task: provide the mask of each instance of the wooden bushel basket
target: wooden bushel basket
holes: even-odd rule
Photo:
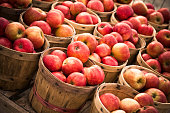
[[[9,90],[13,91],[26,88],[28,85],[33,76],[35,75],[38,69],[38,64],[41,52],[33,53],[29,53],[16,51],[12,49],[7,48],[1,45],[0,46],[0,88],[2,88],[4,90]],[[45,40],[45,42],[42,48],[41,47],[42,51],[49,47],[49,44],[47,40]]]
[[[36,112],[41,113],[42,111],[45,113],[74,113],[78,112],[88,99],[90,99],[91,96],[94,96],[94,91],[96,90],[97,86],[85,86],[83,87],[79,86],[75,86],[64,82],[55,77],[44,65],[43,62],[43,56],[44,56],[51,53],[52,51],[57,50],[61,50],[65,52],[68,50],[66,48],[56,47],[52,47],[54,48],[50,48],[43,52],[43,53],[40,58],[38,72],[35,79],[34,85],[29,95],[29,100],[34,110],[35,108]],[[93,63],[89,61],[84,64],[85,66],[89,66],[93,65]]]
[[[130,66],[125,66],[127,67],[123,68],[120,74],[118,82],[123,85],[130,87],[131,87],[124,79],[123,75],[126,70],[131,69],[135,69],[144,70],[150,73],[152,73],[158,76],[158,77],[161,76],[157,73],[156,73],[153,71],[147,68],[141,66],[133,65],[128,65]],[[170,103],[163,103],[154,101],[154,106],[158,109],[159,113],[169,113],[170,111]]]
[[[111,24],[115,25],[115,24],[119,23],[118,19],[116,17],[116,12],[113,12],[110,19]]]
[[[118,97],[121,100],[125,98],[133,98],[140,92],[138,92],[135,90],[129,87],[116,83],[104,83],[100,85],[97,89],[95,93],[93,101],[91,107],[90,113],[110,113],[104,106],[100,100],[99,96],[100,98],[100,94],[101,95],[105,93],[111,93]]]
[[[168,29],[169,25],[170,24],[161,24],[163,25],[156,24],[152,22],[148,21],[150,25],[152,25],[154,27],[157,32],[158,32],[163,29]]]

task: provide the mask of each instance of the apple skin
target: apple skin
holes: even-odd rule
[[[140,108],[140,104],[135,100],[131,98],[125,98],[121,100],[120,103],[120,109],[124,110],[126,113],[130,113],[134,112]],[[127,103],[128,103],[128,104],[127,105]]]
[[[97,62],[100,62],[101,64],[101,59],[99,55],[97,53],[93,53],[88,57],[91,59]]]
[[[152,13],[156,11],[153,9],[148,9],[147,12],[146,17],[149,21],[150,15]]]
[[[158,89],[159,89],[164,92],[165,95],[169,95],[170,93],[170,89],[169,91],[170,85],[170,81],[167,79],[161,76],[159,78],[159,85]]]
[[[54,9],[58,9],[59,10],[63,13],[65,18],[70,19],[71,18],[70,9],[66,6],[62,5],[58,5],[54,7]]]
[[[118,66],[118,62],[114,57],[110,56],[106,56],[101,59],[102,63],[107,65],[114,66]]]
[[[140,20],[135,17],[131,17],[127,20],[132,23],[133,27],[133,29],[138,30],[138,28],[141,24]]]
[[[136,49],[135,45],[131,42],[129,41],[128,41],[124,41],[124,43],[129,47],[127,48]]]
[[[9,4],[10,2],[14,7],[19,9],[23,8],[27,8],[32,2],[32,0],[9,0]]]
[[[134,1],[132,5],[132,8],[135,14],[140,15],[141,15],[145,16],[147,13],[148,8],[147,7],[143,1],[141,1],[137,0],[139,1]]]
[[[170,12],[168,8],[161,8],[156,11],[160,12],[163,16],[164,20],[165,21],[163,22],[168,24],[170,19]]]
[[[2,45],[8,48],[12,48],[12,42],[8,39],[4,37],[0,37],[0,45]]]
[[[18,38],[20,39],[16,39],[13,44],[13,48],[14,50],[22,52],[33,53],[34,47],[32,43],[29,39],[25,38]]]
[[[4,3],[0,4],[0,6],[9,8],[13,8],[13,6],[11,4],[7,3]]]
[[[146,89],[153,88],[158,88],[159,86],[159,79],[155,74],[151,73],[146,73],[145,75],[146,79],[146,83],[144,88]]]
[[[160,63],[163,71],[168,72],[170,73],[170,51],[165,51],[167,52],[163,52],[158,58],[158,60]]]
[[[97,40],[96,39],[92,34],[88,33],[81,33],[83,34],[79,34],[77,38],[77,41],[81,41],[85,43],[88,47],[90,51],[91,55],[93,53],[96,48],[98,44]]]
[[[63,0],[62,5],[67,6],[70,10],[70,6],[74,3],[71,1],[64,1]]]
[[[93,65],[90,67],[84,67],[83,69],[83,73],[86,77],[87,81],[89,85],[96,85],[100,84],[104,81],[105,75],[102,69],[102,68],[97,65]]]
[[[118,7],[116,11],[117,18],[121,21],[124,20],[128,19],[128,18],[133,16],[134,12],[131,6],[127,5],[122,5]]]
[[[124,21],[121,21],[121,23],[125,23],[129,25],[131,28],[132,29],[133,29],[133,25],[130,21],[126,20],[122,20]]]
[[[160,73],[161,73],[161,66],[158,60],[154,59],[150,59],[145,62],[151,67],[151,68]]]
[[[153,58],[157,58],[160,54],[164,52],[164,48],[162,44],[160,42],[156,41],[152,41],[152,42],[148,44],[146,50],[149,55]]]
[[[160,12],[156,11],[152,13],[151,13],[149,17],[149,21],[160,25],[164,23],[164,18],[162,14]]]
[[[29,27],[24,31],[25,37],[29,39],[29,41],[30,39],[33,44],[35,49],[38,49],[42,47],[44,43],[45,37],[43,31],[41,30],[42,29],[36,26],[32,26],[30,27]]]
[[[63,74],[67,76],[74,72],[81,72],[83,68],[83,64],[78,58],[74,57],[69,57],[65,59],[62,64],[62,72],[65,73]]]
[[[63,24],[64,20],[64,15],[60,10],[56,9],[54,9],[50,10],[47,14],[46,21],[52,28],[56,28]]]
[[[99,22],[97,29],[99,33],[103,35],[103,36],[112,32],[113,31],[113,27],[107,22],[101,22],[100,24]]]
[[[112,49],[112,53],[114,57],[114,59],[115,57],[117,61],[118,59],[118,62],[124,62],[128,60],[130,56],[130,52],[128,46],[126,44],[122,43],[118,43],[114,45]]]
[[[134,45],[138,45],[137,44],[139,40],[139,37],[137,31],[134,29],[132,29],[132,35],[129,39],[129,41],[133,43]]]
[[[148,9],[154,9],[155,11],[155,8],[153,4],[149,3],[145,3],[145,5],[146,5]]]
[[[148,25],[148,21],[146,17],[144,16],[136,16],[136,19],[140,19],[139,20],[141,24],[145,24]]]
[[[70,10],[70,11],[73,16],[77,16],[78,14],[82,12],[86,12],[87,10],[86,6],[81,2],[77,2],[79,1],[75,2],[72,4],[71,3]]]
[[[17,22],[11,22],[13,23],[9,23],[6,27],[5,32],[6,37],[10,40],[13,41],[20,38],[24,37],[24,34],[25,28],[21,23]]]
[[[27,10],[26,11],[23,16],[23,19],[26,24],[29,25],[33,22],[36,21],[41,20],[45,20],[46,16],[47,16],[45,12],[46,11],[44,11],[39,8],[32,7]]]
[[[66,53],[62,52],[64,51],[59,50],[55,50],[53,51],[49,54],[54,55],[55,55],[59,57],[61,59],[62,63],[67,57]]]
[[[79,72],[74,72],[72,73],[68,76],[66,82],[67,80],[67,83],[77,86],[86,86],[86,79],[85,75]]]
[[[66,78],[64,74],[61,72],[52,72],[53,75],[60,80],[64,82],[66,82]]]
[[[123,110],[115,110],[110,113],[127,113]]]
[[[158,111],[155,107],[151,106],[146,106],[139,108],[137,112],[138,113],[160,113]]]
[[[91,15],[91,19],[92,19],[94,25],[98,23],[98,19],[97,16],[96,16],[92,14],[89,15]]]
[[[141,107],[148,106],[153,106],[154,104],[154,102],[152,98],[149,94],[145,93],[141,93],[137,94],[134,98],[140,105]]]
[[[123,41],[123,39],[121,35],[117,32],[111,32],[110,34],[114,36],[116,39],[118,43],[124,42]]]
[[[74,31],[70,26],[66,24],[63,24],[59,26],[54,30],[56,32],[54,33],[56,37],[70,37],[74,35]]]
[[[156,88],[152,88],[148,89],[144,92],[152,96],[153,100],[159,102],[166,103],[167,101],[167,99],[164,93],[160,90]]]
[[[112,0],[102,0],[103,5],[104,7],[104,11],[107,12],[113,11],[114,7],[114,1]]]
[[[130,86],[136,90],[140,90],[141,89],[145,86],[146,82],[146,78],[143,72],[138,69],[128,69],[123,75],[123,76],[125,80]]]
[[[144,61],[146,61],[150,59],[152,59],[152,58],[149,54],[145,53],[144,53],[141,55]]]
[[[91,0],[77,0],[78,2],[82,2],[86,7],[87,5],[87,3]]]
[[[35,21],[29,25],[32,26],[37,26],[41,28],[44,34],[50,35],[51,33],[51,28],[49,24],[45,21],[41,20],[37,21]]]
[[[70,43],[67,48],[67,53],[68,57],[75,57],[81,60],[83,62],[81,63],[85,63],[88,59],[90,54],[90,51],[87,45],[80,41],[76,41],[71,43]]]
[[[129,25],[128,25],[124,23],[117,23],[114,27],[115,32],[117,32],[122,36],[123,40],[124,41],[128,40],[131,36],[132,35],[132,31]]]
[[[93,24],[93,21],[90,14],[87,12],[83,12],[79,13],[76,17],[76,22],[82,24]]]
[[[56,71],[60,71],[62,67],[62,63],[61,59],[57,56],[56,55],[52,55],[48,54],[49,55],[45,55],[43,58],[43,62],[47,69],[48,69],[52,72]]]
[[[156,35],[156,39],[162,44],[163,44],[164,47],[170,48],[170,38],[169,40],[170,34],[170,30],[164,29],[160,30]]]
[[[139,26],[137,31],[139,32],[137,33],[148,36],[152,36],[153,35],[153,31],[154,31],[152,27],[153,26],[145,25],[147,24],[143,24]]]
[[[91,0],[93,1],[89,1],[87,4],[87,7],[93,10],[101,12],[104,12],[104,7],[103,3],[99,0]]]
[[[95,50],[94,52],[98,54],[101,58],[107,56],[109,56],[111,53],[111,49],[107,44],[103,43],[99,45],[98,45]]]
[[[118,97],[111,93],[105,93],[99,96],[101,102],[105,107],[107,110],[111,112],[112,111],[120,109],[119,108],[120,103],[120,99]]]
[[[99,44],[105,43],[106,44],[111,48],[117,43],[118,43],[115,37],[111,34],[107,34],[105,35],[100,39]]]

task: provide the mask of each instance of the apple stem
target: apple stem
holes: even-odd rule
[[[23,31],[19,29],[18,32],[18,34],[21,34],[22,32]]]
[[[153,92],[152,97],[155,98],[156,96],[155,92],[154,94]]]
[[[22,44],[19,44],[19,48],[23,48]]]

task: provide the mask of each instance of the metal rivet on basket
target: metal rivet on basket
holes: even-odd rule
[[[131,94],[136,95],[138,94],[134,92]]]
[[[21,57],[23,57],[23,55],[21,54],[18,55]]]
[[[0,50],[3,50],[2,46],[1,48],[0,46]]]
[[[100,108],[101,112],[103,112],[103,108]]]
[[[85,27],[82,27],[82,29],[85,29]]]
[[[158,104],[156,103],[153,104],[156,106],[158,106]]]
[[[13,77],[12,79],[11,77],[10,80],[14,81]]]
[[[116,87],[119,91],[120,89],[120,85],[118,83]]]
[[[103,86],[102,89],[103,89],[107,86]]]
[[[105,69],[103,68],[105,67],[101,66],[102,69]]]
[[[56,86],[59,86],[58,83],[55,83]]]

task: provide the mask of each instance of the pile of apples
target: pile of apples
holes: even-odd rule
[[[64,14],[59,10],[55,9],[51,10],[48,12],[47,13],[39,8],[32,7],[27,10],[26,11],[23,15],[23,20],[26,25],[31,26],[37,26],[41,28],[44,33],[44,34],[57,36],[58,37],[69,37],[74,35],[74,29],[70,26],[66,24],[64,24]]]
[[[167,79],[161,76],[157,76],[157,75],[151,72],[145,71],[147,70],[142,70],[135,68],[130,68],[132,69],[127,69],[123,74],[124,79],[130,86],[131,87],[136,90],[140,92],[144,92],[150,95],[151,97],[152,95],[153,100],[159,102],[163,103],[167,103],[167,97],[169,96],[170,92],[169,87],[170,89],[170,81]]]
[[[105,93],[99,96],[101,102],[105,107],[106,109],[112,113],[158,113],[158,111],[154,106],[154,102],[152,98],[149,94],[145,93],[139,93],[133,98],[125,98],[121,100],[120,100],[118,96],[117,96],[112,93]]]
[[[74,22],[81,24],[90,24],[94,25],[98,23],[99,21],[97,16],[89,13],[88,11],[87,13],[87,7],[81,2],[76,1],[76,2],[73,3],[72,1],[66,1],[62,2],[62,3],[55,6],[54,5],[54,9],[58,9],[58,10],[62,11],[65,17],[66,18]]]
[[[41,29],[38,27],[32,26],[34,27],[28,27],[26,30],[25,28],[21,23],[17,22],[11,22],[11,23],[6,19],[2,17],[0,17],[0,45],[2,45],[8,48],[13,49],[17,51],[23,52],[34,53],[44,45],[45,39],[44,35]]]
[[[0,2],[0,6],[4,7],[11,8],[23,9],[29,7],[30,4],[32,4],[32,0],[1,0]]]

